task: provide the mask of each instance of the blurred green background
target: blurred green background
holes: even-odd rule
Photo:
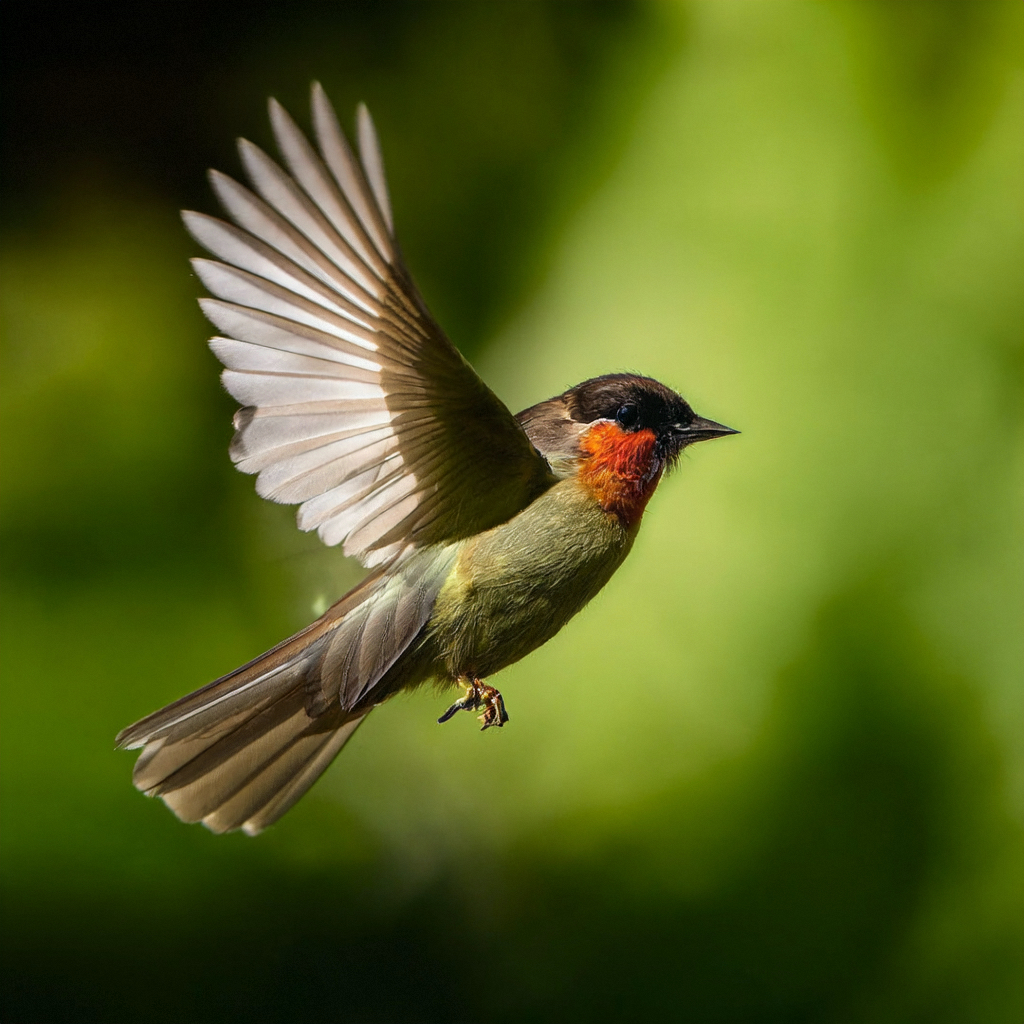
[[[927,0],[445,3],[53,4],[3,3],[2,412],[2,1017],[3,1021],[363,1021],[1017,1022],[1024,1019],[1024,38],[1020,3]],[[400,236],[410,265],[438,319],[508,403],[519,409],[593,374],[629,368],[660,377],[743,436],[696,449],[655,497],[633,555],[602,595],[550,645],[500,676],[513,724],[483,736],[467,721],[433,725],[446,699],[424,691],[381,709],[320,783],[280,824],[256,840],[186,826],[130,788],[131,755],[112,750],[117,729],[272,646],[358,579],[359,569],[294,529],[292,510],[263,503],[226,457],[233,403],[220,389],[177,208],[216,209],[202,178],[207,165],[238,173],[234,135],[271,145],[263,100],[273,93],[305,122],[308,82],[321,79],[346,122],[359,99],[371,105],[382,138]]]

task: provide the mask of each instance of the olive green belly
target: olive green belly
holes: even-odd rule
[[[455,679],[467,676],[483,678],[518,660],[547,641],[601,589],[628,554],[637,530],[623,528],[618,519],[602,511],[574,480],[566,480],[553,487],[512,520],[465,543],[453,569],[442,588],[425,631],[437,675]]]

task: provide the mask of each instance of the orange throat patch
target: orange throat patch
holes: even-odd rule
[[[616,515],[626,528],[637,524],[661,477],[664,464],[655,454],[656,436],[650,429],[630,433],[624,431],[614,422],[602,421],[594,424],[580,440],[582,458],[579,474],[580,481],[594,496],[604,511]]]

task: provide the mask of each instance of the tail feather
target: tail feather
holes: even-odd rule
[[[320,776],[374,705],[388,696],[391,684],[384,678],[413,642],[428,618],[437,592],[451,562],[450,553],[437,558],[423,552],[424,564],[415,563],[390,574],[373,576],[347,595],[311,626],[241,668],[128,727],[116,738],[119,747],[142,748],[133,773],[134,786],[151,796],[158,796],[185,822],[202,822],[216,833],[238,829],[254,835],[283,815]]]
[[[243,736],[254,737],[253,727],[258,724],[271,725],[262,715],[276,707],[280,708],[280,694],[270,693],[252,701],[236,711],[230,711],[211,721],[215,709],[208,709],[204,716],[206,720],[197,732],[184,732],[179,736],[159,735],[146,743],[133,771],[133,784],[148,795],[160,795],[163,791],[188,784],[200,765],[205,770],[210,770],[232,755],[237,740]]]
[[[260,829],[250,820],[261,811],[267,820],[261,828],[284,813],[286,806],[281,806],[279,814],[267,815],[266,808],[303,773],[305,768],[327,748],[336,754],[366,714],[347,720],[332,714],[330,724],[309,720],[301,703],[293,698],[281,702],[288,710],[274,717],[277,723],[246,745],[231,744],[238,749],[215,766],[204,770],[202,766],[191,772],[189,781],[180,785],[170,778],[158,792],[170,808],[184,821],[201,821],[213,831],[220,833],[244,827],[251,835]],[[309,780],[295,799],[316,780],[318,773]],[[321,771],[329,764],[328,760],[322,764]]]
[[[134,784],[148,795],[160,797],[183,822],[201,822],[217,833],[241,828],[254,835],[277,819],[313,784],[368,713],[368,708],[348,715],[339,708],[313,719],[307,714],[303,679],[284,692],[261,699],[254,707],[227,716],[216,729],[207,727],[203,734],[170,741],[161,737],[146,745],[133,774]]]
[[[303,662],[319,656],[323,637],[340,624],[332,609],[309,627],[232,672],[179,699],[122,730],[114,740],[119,748],[134,749],[148,745],[159,739],[176,742],[187,736],[197,740],[209,733],[219,735],[225,722],[236,714],[246,719],[258,704],[268,702],[304,668]]]
[[[349,720],[335,730],[317,734],[302,733],[264,770],[215,811],[203,818],[204,824],[213,831],[222,832],[241,828],[253,836],[281,817],[317,780],[365,718],[365,714]]]
[[[282,694],[267,706],[255,710],[240,724],[230,723],[209,746],[191,756],[187,762],[152,787],[151,794],[159,796],[171,791],[183,789],[213,773],[217,773],[218,789],[227,797],[263,764],[277,755],[283,745],[297,734],[297,727],[321,724],[305,716],[301,684]],[[327,729],[334,716],[325,716]]]
[[[183,820],[199,821],[253,783],[256,779],[274,766],[308,727],[321,725],[306,716],[300,693],[294,690],[225,735],[152,789],[150,795],[161,796]],[[325,722],[321,732],[330,730],[331,725]]]

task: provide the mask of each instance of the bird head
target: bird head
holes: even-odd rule
[[[609,374],[584,381],[560,395],[524,411],[517,418],[534,444],[548,460],[557,475],[567,475],[574,471],[582,457],[611,448],[624,452],[643,452],[646,463],[645,472],[658,474],[675,463],[683,449],[693,443],[739,432],[720,423],[698,416],[679,394],[654,379],[632,374]]]

